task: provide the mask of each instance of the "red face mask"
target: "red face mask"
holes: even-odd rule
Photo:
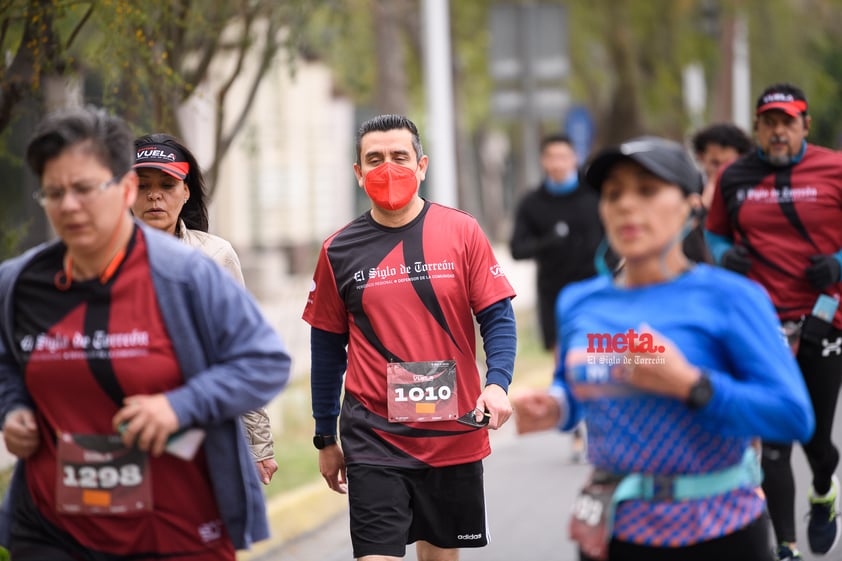
[[[364,176],[364,187],[367,194],[378,207],[389,210],[398,210],[407,205],[415,194],[418,188],[418,183],[415,170],[390,162],[386,162],[371,170]]]

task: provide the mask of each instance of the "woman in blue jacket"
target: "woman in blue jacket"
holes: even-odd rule
[[[616,276],[602,276],[569,286],[560,294],[556,308],[562,359],[551,392],[526,394],[514,401],[522,429],[535,430],[555,425],[569,431],[583,418],[589,426],[589,458],[595,470],[575,505],[570,527],[572,537],[579,542],[582,560],[601,559],[621,560],[644,559],[772,561],[765,501],[758,489],[762,476],[751,439],[768,438],[777,441],[805,441],[813,431],[814,417],[802,378],[783,338],[770,301],[761,287],[737,274],[690,261],[682,251],[681,240],[695,220],[694,203],[703,181],[685,150],[677,143],[654,137],[640,137],[599,152],[586,171],[586,181],[600,193],[599,210],[611,248],[625,263]]]
[[[124,121],[87,107],[48,115],[36,130],[27,152],[27,161],[41,182],[36,196],[58,238],[0,266],[0,411],[6,448],[19,459],[0,519],[0,544],[8,548],[15,561],[131,558],[235,561],[235,551],[268,536],[263,496],[237,417],[268,402],[288,381],[290,362],[287,351],[250,296],[229,275],[208,258],[171,237],[134,221],[129,210],[137,195],[133,135]],[[192,451],[178,445],[204,434],[203,444]]]

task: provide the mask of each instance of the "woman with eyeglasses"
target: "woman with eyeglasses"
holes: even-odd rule
[[[208,257],[133,218],[130,211],[138,192],[133,136],[124,121],[95,108],[77,108],[49,114],[37,127],[27,150],[27,162],[40,181],[39,200],[58,238],[0,264],[0,414],[5,445],[19,460],[0,515],[0,542],[16,561],[41,560],[163,559],[235,561],[235,551],[269,536],[262,491],[237,417],[268,402],[287,382],[291,360],[283,344],[246,291]]]
[[[133,214],[148,225],[173,235],[186,244],[205,253],[232,275],[239,283],[244,285],[244,280],[238,256],[229,242],[208,232],[207,196],[204,177],[195,157],[181,142],[169,135],[160,133],[140,137],[135,140],[136,161],[133,167],[139,176],[138,195],[132,208]],[[254,462],[262,482],[267,485],[278,468],[274,455],[273,438],[268,414],[264,407],[246,413],[242,417]]]

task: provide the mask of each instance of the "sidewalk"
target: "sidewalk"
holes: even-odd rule
[[[272,498],[267,502],[267,508],[271,534],[270,539],[258,543],[249,552],[239,552],[236,558],[240,561],[248,561],[256,558],[270,550],[278,548],[282,544],[317,528],[327,521],[347,508],[347,497],[330,490],[324,481],[320,480],[303,487]]]

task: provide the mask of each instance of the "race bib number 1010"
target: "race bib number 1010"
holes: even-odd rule
[[[389,363],[387,369],[388,397],[388,414],[390,422],[424,422],[454,420],[458,417],[456,375],[456,366],[453,360],[438,361]]]

